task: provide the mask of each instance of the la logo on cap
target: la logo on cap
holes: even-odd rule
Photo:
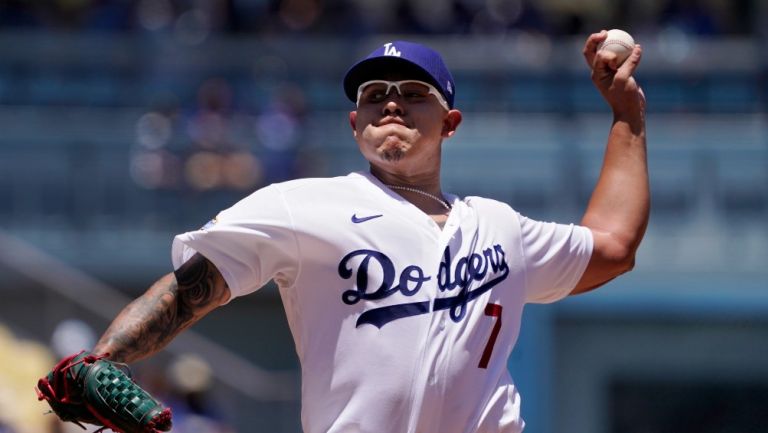
[[[392,45],[392,43],[388,43],[384,44],[385,49],[384,54],[384,55],[389,56],[394,56],[399,57],[401,56],[401,52],[397,50],[395,46]]]

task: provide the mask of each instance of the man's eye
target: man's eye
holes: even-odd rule
[[[365,99],[369,101],[370,102],[378,102],[382,101],[386,98],[386,94],[384,92],[380,91],[372,91],[367,94],[367,95]]]
[[[408,98],[411,99],[423,98],[427,96],[427,95],[420,92],[414,92],[408,92],[404,95]]]

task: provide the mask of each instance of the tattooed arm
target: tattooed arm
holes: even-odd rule
[[[125,307],[112,323],[93,349],[94,353],[110,353],[109,359],[121,362],[131,362],[151,355],[166,346],[176,335],[225,302],[229,299],[229,289],[219,271],[213,264],[200,254],[196,254],[173,273],[168,274],[157,281],[141,296]]]

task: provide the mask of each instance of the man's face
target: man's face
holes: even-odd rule
[[[361,89],[357,110],[350,113],[350,122],[353,129],[353,133],[362,153],[369,162],[378,166],[405,168],[409,165],[416,165],[425,168],[440,162],[440,144],[443,138],[451,136],[460,119],[460,113],[456,110],[448,110],[442,106],[437,97],[424,86],[410,81],[412,77],[406,77],[396,74],[387,74],[382,81],[405,81],[397,85],[378,82],[366,86]]]

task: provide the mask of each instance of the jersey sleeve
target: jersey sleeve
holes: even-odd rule
[[[542,222],[519,216],[521,228],[521,237],[526,273],[526,302],[537,303],[550,303],[563,298],[571,292],[581,278],[591,258],[593,247],[593,239],[591,231],[585,227],[571,224],[567,225],[548,222]]]
[[[274,184],[257,191],[228,209],[223,211],[201,229],[177,235],[173,241],[172,252],[173,265],[176,270],[187,260],[197,252],[204,256],[216,266],[229,286],[232,298],[245,295],[258,289],[273,278],[280,284],[291,284],[295,279],[298,267],[298,246],[290,214],[280,190]]]

